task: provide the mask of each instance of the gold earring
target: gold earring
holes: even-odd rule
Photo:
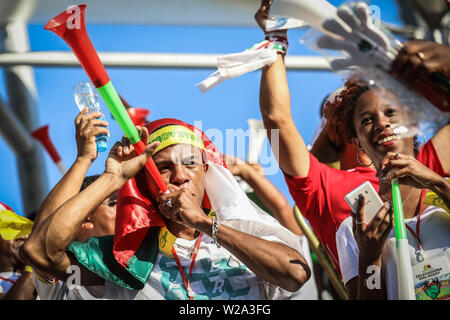
[[[359,152],[363,153],[362,149],[360,149],[358,153],[357,151],[356,157],[357,161],[361,166],[366,167],[370,167],[373,163],[373,161],[368,165],[363,164],[360,160],[359,157]]]

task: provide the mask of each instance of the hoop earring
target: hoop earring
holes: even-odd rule
[[[426,138],[424,134],[423,133],[419,133],[419,134],[415,136],[414,141],[414,152],[415,156],[417,156],[421,149],[426,143]],[[418,143],[417,139],[419,135],[422,136],[423,140],[423,143],[421,144]]]
[[[357,161],[361,166],[365,167],[369,167],[373,164],[373,160],[369,165],[365,165],[360,161],[359,156],[359,152],[357,152],[356,157]],[[362,152],[361,150],[360,152]]]
[[[426,143],[426,138],[424,134],[422,133],[419,134],[423,137],[423,144],[419,147],[423,147]]]

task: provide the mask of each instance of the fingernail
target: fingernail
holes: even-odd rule
[[[390,202],[385,202],[384,205],[385,208],[388,209],[390,208]]]

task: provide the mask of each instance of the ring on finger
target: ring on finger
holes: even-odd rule
[[[394,157],[395,159],[399,159],[399,153],[397,152]]]
[[[425,58],[425,56],[423,52],[420,51],[416,53],[416,56],[423,62]]]
[[[165,202],[168,207],[171,208],[173,207],[172,203],[170,199],[167,199]]]
[[[352,219],[356,222],[355,223],[360,225],[364,223],[364,221],[361,222],[359,221],[358,220],[352,210],[351,215]]]

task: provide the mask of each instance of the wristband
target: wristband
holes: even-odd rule
[[[32,267],[27,265],[24,267],[24,272],[28,272],[32,273]]]
[[[275,37],[284,38],[287,42],[287,30],[277,30],[279,31],[274,31],[265,33],[265,39],[267,40],[271,40],[268,38]]]
[[[217,239],[217,233],[220,225],[217,221],[215,216],[213,216],[212,227],[212,237],[213,241],[219,249],[221,247],[218,242]]]
[[[288,44],[284,42],[274,41],[272,42],[271,42],[268,48],[270,48],[274,50],[283,55],[286,55],[288,48]]]
[[[287,53],[289,45],[287,38],[287,32],[285,31],[277,31],[275,32],[267,33],[265,39],[265,40],[270,41],[270,45],[269,47],[274,50],[283,55]]]

